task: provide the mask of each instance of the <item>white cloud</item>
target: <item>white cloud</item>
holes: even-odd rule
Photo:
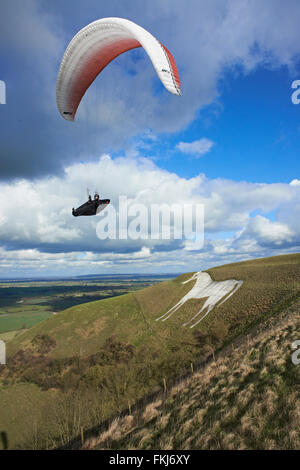
[[[48,177],[31,182],[25,179],[16,183],[0,183],[0,240],[2,247],[0,262],[1,276],[16,269],[22,271],[31,269],[38,272],[43,265],[45,270],[71,272],[94,272],[93,269],[120,271],[144,270],[161,272],[171,270],[180,271],[204,268],[210,265],[253,257],[299,250],[300,238],[300,186],[287,184],[259,184],[217,179],[209,179],[202,175],[187,179],[157,167],[152,161],[141,157],[125,157],[114,159],[105,154],[96,162],[69,166],[62,177]],[[179,240],[99,240],[96,235],[96,228],[100,217],[74,218],[71,213],[71,209],[80,205],[86,198],[86,186],[100,191],[100,196],[110,198],[113,205],[117,208],[119,195],[126,196],[130,204],[143,204],[150,209],[150,204],[205,204],[205,244],[203,249],[196,240],[187,240],[183,243]],[[268,216],[269,212],[274,213],[272,221]],[[223,232],[230,233],[224,240]]]
[[[200,139],[189,143],[187,142],[181,142],[175,147],[178,149],[182,152],[188,154],[193,155],[197,157],[201,157],[202,156],[210,151],[214,144],[214,142],[206,138],[202,138]]]
[[[251,219],[243,232],[241,233],[240,238],[251,238],[256,240],[260,245],[266,244],[270,244],[274,246],[278,246],[287,245],[292,242],[296,235],[292,229],[285,224],[280,222],[273,222],[262,216],[258,215]]]

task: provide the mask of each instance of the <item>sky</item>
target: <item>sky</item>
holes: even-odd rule
[[[292,82],[300,79],[300,4],[298,0],[188,0],[110,0],[2,0],[0,23],[0,80],[6,84],[6,104],[0,104],[0,278],[118,273],[177,273],[203,270],[213,266],[261,257],[298,252],[300,245],[300,105],[292,102]],[[174,96],[164,89],[145,51],[141,48],[124,53],[107,66],[87,91],[79,107],[74,124],[63,120],[56,107],[56,79],[64,51],[74,35],[90,22],[107,17],[121,17],[135,22],[150,32],[171,51],[176,61],[181,81],[182,97]],[[195,239],[169,240],[128,239],[100,240],[96,234],[100,216],[74,218],[70,210],[86,201],[86,187],[111,200],[111,206],[102,217],[111,217],[121,195],[127,197],[130,205],[141,204],[150,210],[151,204],[199,204],[204,206],[204,245]]]

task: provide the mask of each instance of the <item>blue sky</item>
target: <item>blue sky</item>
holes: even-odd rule
[[[152,149],[153,156],[160,157],[159,162],[160,166],[170,171],[175,171],[185,177],[190,178],[199,172],[204,173],[211,178],[219,177],[256,182],[284,182],[289,183],[299,172],[300,124],[299,107],[292,103],[291,75],[288,68],[284,66],[278,70],[267,70],[261,67],[247,75],[241,73],[237,76],[227,72],[219,85],[219,95],[217,99],[200,111],[195,119],[185,128],[181,132],[175,133],[166,140],[164,135]],[[196,140],[202,135],[214,142],[211,151],[200,158],[193,158],[183,159],[180,151],[175,149],[170,156],[170,148],[173,149],[179,141],[192,142]]]
[[[298,1],[273,1],[192,0],[187,4],[183,0],[123,1],[71,1],[50,0],[3,0],[0,24],[0,80],[6,81],[7,104],[0,106],[0,277],[41,275],[134,272],[179,272],[199,270],[215,265],[252,258],[300,251],[300,177],[299,172],[300,106],[291,102],[293,80],[300,79],[300,6]],[[147,29],[173,52],[179,70],[183,95],[176,98],[163,88],[145,52],[141,49],[124,54],[111,63],[94,82],[82,100],[75,124],[64,121],[56,110],[55,93],[57,73],[64,50],[74,35],[92,20],[111,16],[127,18]],[[97,218],[84,221],[72,218],[69,210],[85,200],[87,186],[99,191],[116,205],[119,195],[125,195],[134,203],[143,203],[147,208],[152,203],[199,203],[205,205],[205,244],[201,248],[172,240],[167,243],[138,240],[100,242],[96,235]]]

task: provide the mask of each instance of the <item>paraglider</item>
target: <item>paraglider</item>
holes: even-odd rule
[[[78,107],[87,89],[106,66],[114,59],[121,54],[135,48],[143,47],[150,59],[162,83],[169,92],[181,96],[180,80],[174,57],[165,46],[147,31],[133,22],[125,19],[113,18],[104,18],[93,22],[81,29],[73,38],[66,49],[59,68],[56,90],[56,100],[58,109],[61,115],[65,120],[74,121]],[[100,199],[97,193],[93,201],[90,195],[87,201],[76,209],[72,209],[73,216],[86,216],[98,214],[110,203],[109,199]]]
[[[79,31],[70,42],[64,54],[58,74],[56,94],[58,110],[63,118],[69,121],[74,121],[77,109],[87,89],[103,69],[114,59],[121,54],[134,48],[143,47],[147,53],[161,81],[167,90],[176,95],[181,95],[179,74],[174,58],[165,46],[147,31],[133,22],[122,18],[104,18],[91,23]]]
[[[93,201],[90,195],[88,197],[88,201],[76,209],[72,208],[72,215],[76,217],[79,216],[88,216],[95,215],[99,213],[107,207],[110,202],[110,199],[100,199],[100,198],[97,192],[95,195]]]

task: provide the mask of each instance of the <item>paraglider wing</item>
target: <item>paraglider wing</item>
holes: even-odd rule
[[[179,76],[174,58],[167,48],[147,31],[129,20],[118,18],[104,18],[91,23],[78,32],[71,41],[64,54],[58,74],[56,95],[58,110],[63,118],[70,121],[74,120],[77,109],[82,98],[88,88],[102,70],[115,58],[124,52],[134,48],[143,47],[147,53],[160,79],[167,90],[176,95],[181,95]]]

